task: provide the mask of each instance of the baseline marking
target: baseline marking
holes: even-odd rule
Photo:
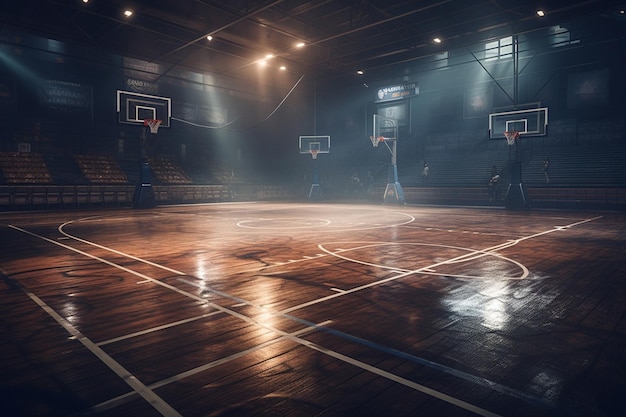
[[[135,376],[127,370],[92,341],[84,335],[70,323],[36,295],[24,287],[18,282],[14,280],[14,284],[19,287],[22,291],[44,311],[51,317],[76,340],[77,340],[104,364],[116,374],[139,395],[143,398],[163,416],[172,417],[181,417],[183,416],[179,413],[153,391],[144,384]]]
[[[273,344],[286,339],[284,336],[280,336],[275,339],[267,341],[255,346],[236,353],[205,364],[196,367],[154,383],[149,386],[150,389],[156,389],[177,381],[231,361],[269,346]],[[108,400],[92,407],[89,409],[98,412],[102,412],[114,408],[127,402],[136,396],[135,392],[130,392]],[[305,328],[292,333],[295,336],[299,336],[315,330],[315,328]],[[329,320],[319,323],[319,326],[326,326],[332,322]]]
[[[542,399],[531,396],[522,392],[486,379],[420,357],[367,340],[329,327],[318,325],[307,320],[283,312],[269,311],[271,315],[291,320],[309,327],[314,327],[322,331],[373,349],[419,364],[456,377],[463,380],[482,386],[518,399],[523,399],[550,408],[552,404]],[[223,297],[237,301],[263,311],[267,313],[267,308],[247,301],[238,297],[211,288],[207,288],[183,278],[179,278],[179,281],[184,282],[190,285],[205,289]]]
[[[376,374],[392,379],[399,378],[398,382],[411,387],[415,384],[411,381],[407,381],[402,378],[395,375],[363,363],[355,359],[346,357],[342,358],[344,355],[319,347],[318,348],[313,344],[294,336],[290,336],[286,333],[285,336],[299,343],[321,352],[353,364]],[[165,287],[181,293],[185,293],[193,299],[198,299],[197,297],[170,285],[161,282],[152,278],[146,277],[134,271],[129,270],[121,266],[78,250],[43,237],[11,225],[8,226],[13,228],[42,239],[54,244],[57,244],[66,248],[83,254],[89,257],[110,265],[127,271],[136,275],[141,276]],[[590,219],[588,219],[565,226],[561,226],[551,230],[542,232],[514,240],[510,242],[491,248],[481,251],[476,251],[474,256],[483,256],[489,254],[485,251],[491,250],[500,249],[514,245],[522,241],[549,233],[592,221],[601,218],[601,216]],[[169,268],[119,252],[67,234],[62,231],[62,226],[60,226],[59,231],[67,236],[79,241],[116,253],[150,264],[162,269],[173,271]],[[280,333],[285,333],[277,329],[274,329],[270,326],[260,323],[248,317],[209,302],[201,298],[200,300],[218,309],[247,321],[250,321],[268,329],[276,331]],[[463,407],[464,402],[453,397],[450,397],[451,401],[446,400],[447,395],[417,384],[415,388],[421,391],[420,387],[424,388],[426,393],[433,391],[444,396],[440,397],[433,394],[428,394],[452,403],[459,402],[460,407],[470,410],[476,407],[471,404],[467,404],[470,408]],[[496,415],[486,410],[483,410],[476,406],[477,410],[481,410],[488,414],[478,413],[482,415]],[[396,279],[407,274],[402,274],[394,278],[379,281],[378,283],[386,282],[392,279]],[[436,264],[437,265],[457,261],[454,257],[453,259]],[[336,295],[341,295],[353,292],[349,290],[344,293]],[[177,271],[180,275],[186,275]],[[331,255],[336,256],[335,254],[330,253]],[[408,272],[413,274],[413,271]],[[63,318],[59,316],[63,321]],[[479,255],[481,253],[484,255]]]
[[[275,327],[262,322],[180,289],[176,287],[96,256],[18,227],[13,225],[7,225],[11,228],[83,255],[111,266],[151,281],[156,284],[172,290],[178,293],[205,304],[248,323],[259,326],[274,332],[296,343],[357,367],[436,398],[455,406],[468,410],[485,417],[502,417],[496,414],[472,404],[393,374],[337,352],[323,347],[307,340],[290,334]],[[97,349],[110,358],[107,354],[92,342],[93,347]],[[144,398],[149,394],[143,391],[138,391]],[[163,414],[178,417],[178,413],[172,409],[175,414]],[[65,320],[53,310],[49,310],[61,319]],[[161,400],[166,407],[171,407]],[[181,275],[186,275],[181,272],[177,272]],[[163,268],[169,270],[170,268]]]

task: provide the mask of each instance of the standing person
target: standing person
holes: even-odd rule
[[[499,182],[500,176],[495,169],[495,174],[491,176],[488,185],[488,189],[489,201],[493,203],[498,202],[500,198],[500,191]],[[492,170],[492,175],[494,172]]]
[[[551,162],[549,157],[545,157],[547,158],[543,161],[543,170],[545,178],[545,182],[548,183],[550,182],[549,174],[550,166]]]
[[[496,164],[492,165],[491,171],[491,175],[489,176],[492,178],[499,174],[498,173],[496,165],[494,165]]]
[[[427,163],[425,162],[424,161],[423,171],[422,169],[422,174],[421,174],[423,179],[426,180],[428,179],[429,175],[429,167]]]

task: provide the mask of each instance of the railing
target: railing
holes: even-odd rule
[[[132,207],[135,185],[0,185],[0,211],[41,209],[107,207]],[[279,185],[154,185],[153,189],[157,204],[173,204],[233,201],[291,201],[306,198],[293,192],[290,187]],[[531,208],[626,210],[626,187],[526,187]],[[490,201],[486,187],[404,187],[405,202],[411,204],[493,206],[504,206],[506,188],[503,189],[499,201]],[[382,203],[384,190],[384,186],[377,186],[370,189],[369,200],[372,204]]]
[[[135,189],[133,185],[0,185],[0,210],[6,211],[15,210],[88,208],[95,207],[132,207]],[[232,185],[214,184],[210,185],[152,185],[157,204],[174,204],[220,202],[226,201],[285,200],[293,199],[294,196],[289,187],[278,185]]]
[[[626,210],[626,187],[551,187],[526,187],[531,208],[589,209],[612,210]],[[491,202],[489,198],[487,187],[403,187],[406,204],[458,205],[485,206],[491,205],[504,206],[506,194],[506,187],[502,188],[499,201]],[[370,194],[370,201],[382,201],[384,187],[374,187]]]

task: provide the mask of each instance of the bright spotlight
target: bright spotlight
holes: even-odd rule
[[[543,17],[545,16],[545,12],[542,10],[537,10],[537,12],[536,12],[539,17]]]
[[[124,16],[128,18],[132,16],[133,15],[133,11],[129,9],[128,9],[124,11]]]

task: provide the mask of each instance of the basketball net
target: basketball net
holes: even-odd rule
[[[378,146],[380,142],[384,142],[384,141],[386,138],[382,136],[377,136],[379,137],[374,136],[370,136],[370,139],[374,148]]]
[[[310,152],[312,156],[312,159],[317,159],[317,158],[319,151],[320,150],[315,149],[311,149]]]
[[[148,126],[150,130],[150,132],[154,134],[158,133],[158,130],[162,122],[162,120],[154,119],[145,119],[144,122],[144,126]]]
[[[503,133],[505,134],[504,135],[507,140],[507,142],[509,146],[513,146],[514,145],[516,140],[519,139],[520,135],[521,134],[517,131],[507,131]]]

